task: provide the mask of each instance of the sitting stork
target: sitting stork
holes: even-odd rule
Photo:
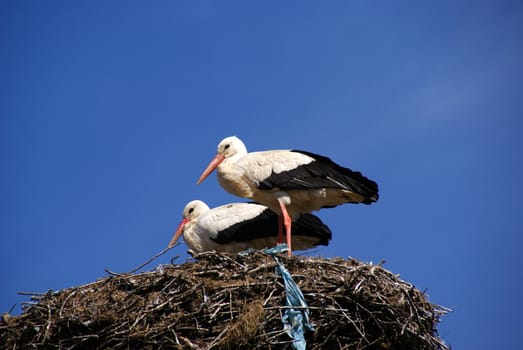
[[[233,203],[210,209],[203,201],[195,200],[188,203],[183,210],[183,217],[168,246],[172,247],[182,235],[188,247],[196,252],[208,251],[213,250],[223,252],[240,252],[250,248],[257,249],[272,247],[277,243],[278,228],[279,224],[278,215],[265,206],[255,203]],[[328,245],[332,235],[330,229],[317,217],[311,214],[302,214],[292,225],[294,234],[292,239],[295,249],[302,250],[308,249],[318,245]]]

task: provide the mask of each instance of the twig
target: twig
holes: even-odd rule
[[[31,296],[42,297],[48,294],[50,292],[27,292],[23,291],[21,292],[17,292],[18,295],[26,295]]]
[[[269,295],[266,299],[262,305],[265,306],[272,297],[275,292],[277,292],[277,289],[273,289],[270,293]]]
[[[44,337],[42,343],[43,344],[45,343],[49,335],[50,330],[51,326],[51,321],[52,323],[51,317],[52,313],[51,308],[48,304],[47,306],[48,310],[48,319],[46,327],[46,332],[45,330]]]
[[[139,270],[154,260],[179,244],[180,243],[177,243],[171,247],[168,247],[164,249],[142,264],[136,268],[128,272],[118,273],[114,272],[107,268],[104,268],[106,272],[113,276],[120,276],[124,275],[131,274]]]
[[[246,272],[246,273],[251,274],[258,271],[262,269],[275,268],[277,265],[277,263],[273,262],[271,263],[265,263],[253,269]]]
[[[74,291],[68,295],[62,304],[62,305],[59,311],[59,315],[60,319],[62,317],[62,313],[65,306],[67,302],[72,296],[76,294],[77,290]]]
[[[143,313],[140,313],[137,318],[136,318],[134,322],[130,327],[131,328],[135,327],[138,323],[141,320],[147,315]]]
[[[225,327],[221,333],[212,341],[206,349],[207,350],[211,350],[214,346],[218,345],[220,341],[222,336],[229,330],[229,327]]]
[[[227,260],[230,261],[235,264],[239,266],[243,269],[245,270],[246,268],[246,266],[224,255],[223,257]]]

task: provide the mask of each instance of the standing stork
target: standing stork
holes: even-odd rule
[[[195,200],[188,203],[183,210],[183,217],[168,246],[172,247],[182,235],[188,247],[197,252],[213,250],[224,252],[240,252],[249,248],[260,249],[275,246],[277,239],[279,222],[277,214],[265,206],[255,203],[233,203],[210,209],[203,201]],[[293,224],[293,243],[298,250],[308,249],[318,245],[328,245],[332,235],[330,229],[317,217],[311,214],[303,214]]]
[[[254,152],[248,153],[245,145],[239,138],[233,136],[223,139],[218,145],[216,155],[211,161],[198,180],[198,185],[211,173],[217,168],[219,184],[228,192],[240,197],[248,198],[267,206],[280,215],[280,222],[285,226],[287,243],[289,247],[288,255],[291,256],[291,223],[298,218],[300,214],[324,208],[334,207],[346,203],[359,203],[370,204],[378,200],[378,185],[364,176],[359,172],[340,166],[327,157],[300,150],[277,150]],[[280,223],[279,242],[283,238]]]

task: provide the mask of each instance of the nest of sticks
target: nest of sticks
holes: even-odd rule
[[[196,255],[187,262],[179,265],[161,265],[152,271],[136,274],[111,275],[86,285],[40,294],[32,294],[32,302],[24,303],[21,316],[4,317],[0,325],[0,349],[42,348],[50,349],[291,349],[292,341],[283,328],[281,317],[285,309],[285,293],[282,279],[275,274],[276,263],[273,257],[257,252],[247,255],[208,252]],[[316,329],[305,333],[307,349],[449,349],[437,334],[437,326],[441,319],[449,310],[428,301],[425,294],[381,266],[359,262],[353,259],[306,257],[279,257],[303,293],[310,308],[310,318]]]

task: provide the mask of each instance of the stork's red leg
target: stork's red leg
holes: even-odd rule
[[[287,253],[289,257],[292,255],[291,240],[291,227],[292,221],[288,213],[284,203],[283,203],[281,199],[278,199],[283,218],[283,223],[285,227],[286,231],[286,238],[288,247],[288,251]]]

